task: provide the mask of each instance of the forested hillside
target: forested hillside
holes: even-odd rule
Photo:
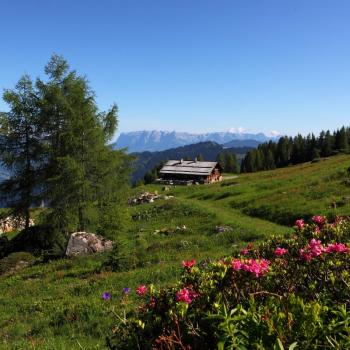
[[[287,166],[291,164],[298,164],[312,160],[316,161],[321,157],[327,157],[335,155],[339,153],[348,153],[350,150],[350,128],[343,127],[331,133],[330,131],[322,131],[317,138],[314,134],[310,134],[304,137],[300,134],[293,138],[285,136],[280,138],[278,142],[269,141],[258,146],[256,150],[253,150],[247,153],[242,163],[242,172],[251,172],[263,170],[268,170]]]

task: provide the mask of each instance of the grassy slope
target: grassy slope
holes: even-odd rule
[[[136,268],[132,270],[117,273],[100,271],[104,256],[92,257],[70,260],[64,259],[31,267],[14,276],[0,276],[0,349],[103,349],[105,333],[110,329],[112,320],[124,310],[120,303],[121,289],[127,286],[133,288],[141,283],[163,285],[173,282],[179,274],[181,260],[191,258],[202,259],[210,257],[216,258],[230,253],[247,242],[261,239],[271,234],[288,232],[289,228],[283,225],[292,222],[296,216],[309,216],[317,213],[333,215],[340,214],[350,215],[350,204],[344,197],[350,196],[350,187],[344,183],[350,156],[339,156],[319,163],[302,165],[274,171],[243,175],[236,179],[231,179],[222,183],[208,186],[178,187],[170,191],[176,196],[175,200],[163,201],[134,207],[129,210],[135,218],[124,238],[125,246]],[[231,225],[232,231],[219,234],[215,232],[215,225]],[[103,291],[110,291],[113,296],[111,302],[105,302],[100,298]],[[133,306],[138,301],[132,294],[126,308]],[[161,190],[161,186],[147,186],[148,190]],[[186,231],[176,231],[176,226],[187,226]],[[164,228],[164,233],[153,233]],[[337,202],[337,209],[331,205]]]

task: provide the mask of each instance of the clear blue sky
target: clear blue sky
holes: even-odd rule
[[[147,129],[159,129],[197,132],[226,130],[232,128],[242,127],[250,131],[261,131],[268,133],[273,130],[289,134],[315,132],[328,128],[333,129],[350,122],[350,0],[171,0],[96,0],[92,1],[64,0],[0,0],[0,88],[12,88],[22,73],[28,73],[33,77],[43,74],[43,67],[53,52],[62,54],[79,73],[86,74],[96,92],[99,108],[106,109],[115,101],[120,109],[120,131]],[[0,110],[7,110],[6,106],[1,99]]]

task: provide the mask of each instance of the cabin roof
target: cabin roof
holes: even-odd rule
[[[173,160],[168,160],[165,164],[160,171],[161,174],[177,174],[200,175],[204,175],[202,176],[210,175],[214,169],[218,164],[217,162],[194,161],[194,160],[187,161]]]

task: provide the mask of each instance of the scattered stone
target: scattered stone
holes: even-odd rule
[[[6,217],[0,220],[0,234],[8,233],[14,231],[19,230],[23,230],[25,227],[25,219],[11,216]],[[29,224],[29,226],[34,226],[35,223],[33,219],[30,219]]]
[[[174,196],[160,195],[159,196],[157,192],[151,193],[153,192],[144,192],[136,197],[129,199],[128,204],[131,205],[137,205],[147,203],[152,203],[156,200],[162,199],[167,200],[168,200],[175,197]]]
[[[183,232],[187,230],[186,224],[181,226],[177,226],[174,230],[174,228],[166,228],[156,229],[154,232],[155,235],[163,235],[167,236],[173,234],[177,232]]]
[[[229,231],[230,231],[233,229],[229,226],[217,226],[216,225],[215,230],[217,233],[221,233]]]
[[[71,234],[67,247],[66,251],[66,255],[70,257],[85,255],[93,254],[111,250],[113,247],[113,242],[101,236],[92,233],[82,232],[76,232]]]

